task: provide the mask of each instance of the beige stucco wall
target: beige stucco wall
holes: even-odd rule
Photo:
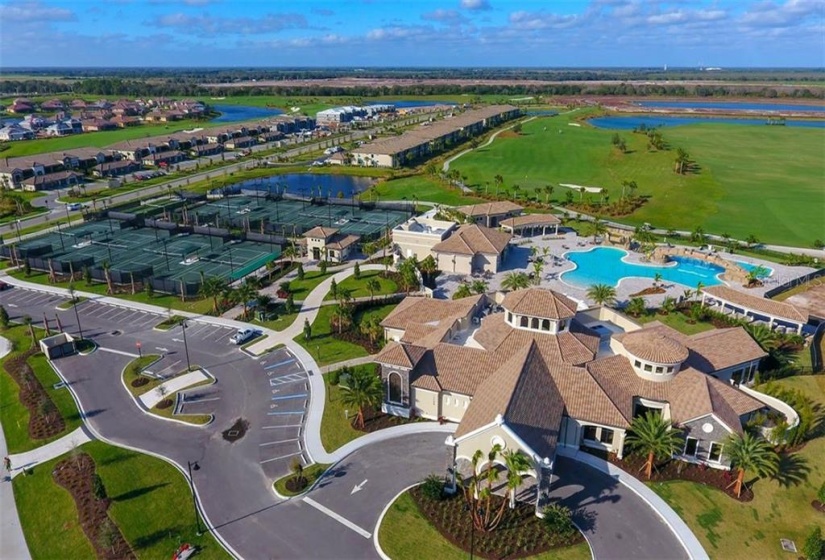
[[[356,151],[352,151],[353,159],[353,163],[364,166],[389,167],[394,167],[394,160],[393,156],[385,154],[374,154]],[[362,161],[358,163],[360,159]]]
[[[325,239],[321,238],[314,238],[308,237],[306,239],[307,253],[310,258],[312,258],[314,248],[318,248],[321,252],[321,258],[323,258],[324,254],[323,250],[325,246]]]
[[[439,270],[447,273],[464,274],[468,275],[472,273],[472,256],[466,255],[456,255],[445,253],[439,253],[435,255],[437,260]],[[455,258],[455,263],[453,263],[453,258]]]
[[[414,387],[412,387],[412,396],[411,400],[416,415],[422,417],[432,420],[437,420],[439,417],[439,394],[436,392]]]
[[[632,332],[640,329],[641,326],[625,315],[614,310],[603,306],[599,306],[578,312],[581,322],[587,323],[589,319],[593,321],[603,321],[610,322],[620,327],[626,332]]]
[[[433,254],[432,249],[434,246],[442,241],[442,236],[435,234],[427,234],[393,230],[392,235],[393,243],[398,246],[401,253],[404,258],[408,258],[412,254],[420,261]]]
[[[522,449],[516,441],[500,426],[496,425],[490,427],[457,442],[456,449],[456,459],[463,459],[470,461],[477,450],[481,450],[485,457],[484,461],[478,465],[482,467],[486,458],[487,453],[492,449],[493,443],[493,438],[496,438],[504,443],[504,447],[501,451],[512,450],[520,450],[527,455],[527,451]],[[528,473],[535,477],[535,471],[532,470]]]
[[[621,454],[626,436],[626,431],[622,429],[590,422],[580,421],[566,416],[562,423],[562,428],[563,432],[560,436],[558,444],[563,446],[577,448],[581,445],[604,450]],[[610,429],[614,431],[612,444],[605,444],[600,442],[588,441],[583,440],[583,434],[584,426],[596,426]]]
[[[476,270],[482,270],[486,272],[497,273],[499,265],[499,256],[497,255],[479,253],[474,256],[473,261],[474,266],[472,267]]]
[[[405,331],[402,329],[388,328],[386,326],[384,330],[385,334],[385,340],[389,341],[393,340],[398,342],[403,336]]]
[[[440,398],[441,407],[440,408],[440,415],[448,420],[456,422],[460,422],[471,400],[469,396],[458,393],[454,393],[447,391],[442,391]]]

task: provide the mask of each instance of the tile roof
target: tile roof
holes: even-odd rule
[[[688,349],[678,341],[651,329],[640,329],[640,330],[628,333],[623,338],[621,343],[629,353],[640,359],[656,363],[673,364],[685,361],[689,355]]]
[[[390,342],[374,357],[374,361],[378,363],[396,366],[412,370],[427,350],[424,348],[410,344],[403,344],[396,342]]]
[[[496,201],[494,202],[484,203],[480,204],[463,206],[456,208],[457,211],[467,216],[484,216],[505,214],[511,212],[521,212],[523,207],[509,201]]]
[[[467,395],[473,395],[481,383],[500,366],[501,362],[489,353],[477,348],[440,343],[425,353],[416,366],[411,382],[413,386],[418,387],[425,384],[431,387],[434,382],[444,390]]]
[[[535,317],[554,319],[566,319],[575,316],[578,304],[570,298],[552,290],[537,288],[529,288],[508,293],[502,302],[502,306],[513,313]]]
[[[469,255],[474,255],[478,253],[489,254],[501,254],[512,238],[512,234],[473,224],[462,226],[451,234],[448,238],[435,245],[431,250],[436,253],[445,253]]]
[[[319,226],[316,226],[303,234],[304,237],[319,238],[323,238],[325,239],[337,233],[339,230],[335,228],[331,228]]]
[[[341,250],[359,241],[361,236],[353,235],[334,235],[333,238],[326,246],[330,248],[335,249]]]
[[[381,323],[385,328],[405,329],[412,324],[437,325],[440,321],[451,318],[459,318],[467,316],[480,302],[484,298],[483,294],[457,300],[439,300],[423,297],[405,297]]]
[[[712,297],[724,300],[734,305],[741,306],[760,314],[764,314],[778,318],[800,323],[807,323],[809,317],[791,304],[751,295],[726,286],[719,285],[707,288],[703,288],[702,292]]]
[[[508,218],[499,222],[499,226],[507,228],[519,228],[537,226],[557,225],[561,224],[561,220],[553,214],[524,214],[524,215]]]

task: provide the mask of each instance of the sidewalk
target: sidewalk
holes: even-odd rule
[[[11,558],[23,560],[32,560],[23,534],[14,498],[11,479],[6,472],[0,482],[0,507],[4,513],[0,518],[0,558]],[[0,358],[6,356],[11,350],[11,343],[6,339],[0,336]],[[5,458],[8,453],[3,430],[0,425],[0,453]]]
[[[364,357],[356,358],[331,364],[324,366],[320,368],[320,373],[326,373],[340,369],[344,367],[349,367],[371,363],[373,360],[373,356],[369,355]]]
[[[691,530],[669,505],[645,484],[616,466],[593,455],[578,450],[565,447],[559,447],[557,453],[583,463],[609,475],[630,489],[646,502],[657,513],[676,536],[683,546],[689,557],[693,560],[709,560],[709,556]]]
[[[26,469],[31,468],[41,463],[49,461],[71,451],[80,446],[95,439],[91,432],[86,428],[85,423],[72,432],[53,442],[23,453],[13,455],[9,456],[12,464],[12,478],[22,473],[24,468]]]

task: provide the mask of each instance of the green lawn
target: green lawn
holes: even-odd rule
[[[119,294],[112,296],[126,300],[154,305],[159,307],[168,308],[199,314],[207,314],[212,308],[212,300],[205,298],[194,300],[181,301],[180,297],[166,294],[155,293],[152,297],[143,292],[132,294]],[[27,277],[21,269],[8,273],[14,277],[28,282],[65,288],[69,287],[69,282],[49,283],[48,273],[34,271]],[[95,283],[88,285],[83,282],[74,282],[75,290],[93,293],[106,296],[107,287],[105,283]]]
[[[457,159],[451,166],[468,176],[468,184],[494,189],[494,177],[499,174],[504,178],[502,194],[516,184],[521,187],[521,195],[533,193],[533,188],[556,184],[553,200],[563,201],[566,188],[557,185],[566,183],[606,188],[612,202],[620,197],[622,180],[635,180],[639,187],[635,195],[652,196],[647,203],[624,221],[637,226],[647,221],[656,227],[689,230],[701,225],[709,233],[727,233],[742,240],[753,232],[764,242],[808,247],[817,238],[825,238],[825,225],[821,210],[825,204],[825,191],[821,188],[823,168],[822,151],[825,130],[782,127],[706,124],[664,128],[663,136],[673,149],[649,153],[645,136],[627,131],[618,131],[627,143],[630,153],[622,154],[611,146],[611,138],[617,131],[593,128],[583,123],[580,128],[567,125],[581,113],[536,119],[523,125],[524,135],[499,137],[490,146],[478,149]],[[680,175],[673,171],[676,147],[684,148],[701,168],[700,173]]]
[[[691,335],[714,329],[713,325],[709,322],[697,322],[692,324],[688,322],[688,318],[681,312],[673,312],[668,314],[649,313],[633,319],[642,323],[647,323],[653,321],[658,321],[686,335]]]
[[[293,339],[309,352],[320,366],[361,357],[369,355],[367,350],[362,346],[334,338],[331,334],[330,321],[335,305],[327,305],[320,308],[315,320],[312,324],[312,337],[308,342],[301,333]],[[363,321],[375,316],[384,319],[397,304],[390,304],[373,308],[362,312],[356,313],[355,318],[356,325]]]
[[[72,397],[67,388],[54,389],[54,385],[60,382],[59,376],[51,369],[42,353],[29,358],[28,362],[40,382],[64,418],[66,429],[53,437],[41,440],[31,440],[28,433],[29,411],[18,399],[19,389],[13,378],[0,366],[0,416],[8,450],[12,454],[28,451],[60,438],[81,425],[80,415]],[[27,326],[13,326],[0,332],[0,336],[7,338],[13,345],[14,349],[3,361],[10,359],[20,351],[26,351],[30,346],[30,339]]]
[[[306,489],[308,490],[312,485],[326,470],[331,465],[315,463],[304,468],[303,475],[308,481],[308,485]],[[282,477],[274,482],[273,485],[275,489],[280,495],[289,497],[297,495],[297,494],[287,489],[286,484],[289,479],[293,478],[294,474],[290,473]]]
[[[323,375],[326,391],[326,402],[324,408],[321,427],[321,440],[325,450],[330,453],[365,434],[353,428],[351,423],[357,411],[345,409],[340,400],[341,391],[339,385],[329,385],[329,374]],[[377,367],[371,364],[367,367]]]
[[[263,321],[256,319],[249,321],[250,323],[268,328],[277,331],[282,331],[291,325],[295,320],[300,310],[300,304],[295,304],[293,313],[286,314],[285,311],[284,304],[280,303],[276,306],[275,312],[278,314],[276,318]]]
[[[328,271],[325,275],[318,270],[305,272],[303,280],[296,279],[289,282],[290,286],[290,291],[293,295],[293,299],[296,301],[304,300],[318,285],[338,271]]]
[[[147,354],[135,359],[126,366],[123,371],[123,381],[127,388],[133,396],[137,397],[149,391],[162,383],[162,380],[148,377],[144,377],[149,380],[147,384],[136,387],[132,387],[132,381],[143,377],[139,374],[152,363],[161,357],[155,354]]]
[[[383,551],[394,560],[417,560],[423,557],[421,552],[426,550],[426,557],[442,560],[465,560],[469,554],[461,550],[445,539],[419,511],[410,495],[405,492],[389,508],[379,527],[378,539]],[[534,560],[590,560],[591,556],[589,546],[585,543],[529,557]]]
[[[371,295],[366,286],[367,281],[372,278],[378,280],[381,288],[374,293],[375,296],[392,294],[398,292],[398,286],[396,282],[381,276],[382,271],[376,270],[362,272],[359,280],[351,276],[342,281],[338,286],[339,289],[345,289],[350,291],[350,295],[354,298],[367,297]],[[324,298],[325,302],[335,299],[330,292]]]
[[[796,542],[797,548],[801,547],[808,532],[813,525],[823,523],[823,517],[809,505],[815,497],[816,490],[825,480],[825,437],[821,436],[809,442],[794,456],[810,470],[802,483],[785,485],[773,480],[759,480],[754,487],[755,499],[749,503],[739,503],[716,490],[691,482],[669,482],[651,484],[652,488],[673,507],[698,537],[711,558],[788,559],[789,555],[781,550],[779,538],[789,538]],[[798,389],[822,405],[825,401],[825,376],[799,376],[777,381],[782,386]]]
[[[480,198],[463,195],[458,189],[446,187],[435,179],[422,175],[417,175],[381,182],[375,187],[379,201],[386,200],[401,200],[406,199],[412,202],[414,196],[420,201],[424,201],[447,205],[462,205],[483,202]],[[365,200],[373,200],[372,196],[367,192],[360,197]]]
[[[95,458],[97,470],[112,501],[109,513],[139,558],[170,558],[181,542],[188,542],[203,548],[197,558],[219,559],[230,558],[209,533],[197,538],[195,520],[188,483],[176,469],[162,460],[98,442],[90,442],[79,449]],[[32,475],[15,477],[13,484],[15,498],[25,536],[34,560],[56,558],[94,558],[93,550],[78,522],[77,513],[73,500],[68,492],[53,482],[51,473],[59,458],[34,467]]]

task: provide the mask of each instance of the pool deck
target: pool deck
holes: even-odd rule
[[[577,300],[592,304],[587,297],[585,288],[564,282],[561,278],[563,273],[574,269],[576,265],[564,257],[565,252],[584,251],[597,247],[610,245],[594,244],[592,237],[579,237],[575,232],[569,231],[558,236],[514,238],[503,269],[488,280],[490,291],[498,291],[507,273],[515,271],[533,272],[532,263],[528,261],[533,246],[538,247],[540,257],[546,247],[548,251],[547,263],[542,272],[541,286],[555,290]],[[763,287],[747,289],[737,284],[726,284],[749,294],[760,296],[770,289],[815,270],[809,267],[792,267],[734,254],[717,252],[716,255],[731,261],[741,261],[764,266],[773,270],[772,275],[763,280]],[[617,288],[617,304],[621,306],[630,299],[630,295],[653,286],[652,278],[627,277],[621,280]],[[684,296],[687,286],[663,280],[661,286],[665,289],[664,293],[643,296],[649,306],[659,306],[666,296],[678,299]],[[471,281],[475,278],[443,273],[438,278],[436,297],[450,297],[463,279]],[[629,252],[624,259],[630,263],[656,266],[657,263],[648,262],[642,253]]]

